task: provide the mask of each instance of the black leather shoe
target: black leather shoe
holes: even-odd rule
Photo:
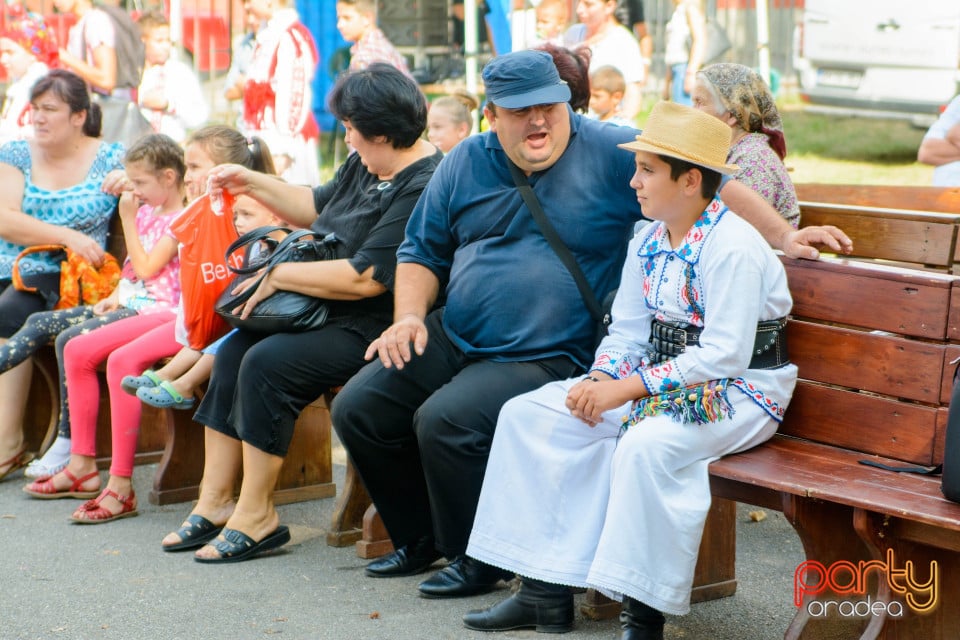
[[[464,597],[488,592],[494,589],[497,583],[502,579],[508,580],[512,578],[513,574],[507,571],[487,564],[468,556],[458,556],[449,565],[421,583],[418,588],[422,596],[432,598]]]
[[[572,630],[574,618],[573,596],[569,593],[564,597],[538,602],[527,601],[519,592],[487,609],[470,611],[463,618],[463,623],[467,628],[483,631],[503,631],[517,629],[532,628],[541,633],[564,633]]]
[[[624,596],[620,615],[620,619],[622,632],[619,640],[663,640],[665,618],[661,612],[641,602]]]
[[[365,569],[366,575],[372,577],[397,577],[413,575],[423,572],[442,556],[434,547],[434,538],[426,537],[412,544],[406,545],[387,555],[370,562]]]

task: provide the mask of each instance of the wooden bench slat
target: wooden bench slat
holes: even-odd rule
[[[798,366],[800,378],[840,386],[852,387],[871,392],[938,405],[940,398],[945,345],[909,340],[896,336],[859,331],[843,327],[821,325],[793,319],[787,329],[790,358]]]
[[[944,339],[948,331],[948,310],[957,305],[957,331],[960,336],[960,295],[954,303],[953,293],[959,280],[953,275],[928,273],[895,267],[886,267],[878,271],[877,266],[840,259],[813,262],[783,258],[794,303],[792,317],[807,317],[912,336],[934,339]],[[891,309],[897,309],[897,314],[890,313]]]
[[[748,485],[759,484],[774,490],[800,496],[812,497],[891,516],[901,517],[960,532],[960,511],[954,503],[947,502],[940,493],[940,478],[893,472],[859,464],[858,460],[869,458],[864,453],[811,443],[778,434],[766,444],[748,452],[725,457],[711,464],[710,471],[712,475]],[[873,458],[879,461],[896,465],[898,461],[885,458]]]
[[[886,206],[898,208],[907,208],[933,212],[956,213],[960,212],[960,188],[950,188],[927,186],[826,184],[822,183],[794,183],[798,200],[867,206]]]
[[[861,207],[855,208],[823,203],[801,203],[801,218],[803,226],[834,224],[841,227],[854,243],[853,255],[942,267],[949,267],[953,262],[960,216],[947,214]]]
[[[813,384],[800,380],[780,428],[780,433],[848,449],[853,449],[914,464],[932,465],[938,462],[935,442],[938,432],[938,408],[920,405],[909,405],[886,398]]]

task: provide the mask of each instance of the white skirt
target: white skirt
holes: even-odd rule
[[[722,455],[748,449],[772,437],[779,424],[738,389],[730,388],[727,395],[735,413],[727,419],[705,425],[679,424],[666,415],[645,419],[620,435],[621,418],[629,411],[629,404],[603,414],[604,421],[593,428],[570,415],[564,404],[568,390],[578,379],[556,382],[510,400],[501,410],[467,554],[480,560],[545,582],[597,589],[618,601],[626,595],[668,614],[687,614],[700,539],[711,500],[707,465]]]

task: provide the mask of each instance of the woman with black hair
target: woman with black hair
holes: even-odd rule
[[[195,559],[202,562],[242,561],[290,540],[288,528],[280,525],[272,494],[293,433],[294,423],[304,407],[330,388],[343,384],[364,365],[367,346],[392,322],[395,258],[410,213],[443,154],[422,138],[428,108],[417,84],[391,66],[380,63],[340,77],[329,98],[330,109],[346,128],[346,143],[355,150],[330,182],[315,188],[291,185],[235,165],[223,165],[210,171],[210,188],[250,196],[293,225],[312,228],[321,238],[333,232],[338,240],[337,260],[279,265],[265,278],[247,304],[248,309],[278,290],[294,291],[326,299],[330,308],[329,319],[321,329],[300,333],[259,334],[241,330],[229,338],[218,351],[208,391],[199,407],[194,420],[205,425],[205,465],[199,501],[181,528],[162,540],[165,551],[194,548],[210,542],[196,553]],[[242,468],[243,480],[238,500],[234,501],[236,481]]]

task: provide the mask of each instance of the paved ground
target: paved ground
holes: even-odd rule
[[[0,485],[0,639],[125,639],[262,638],[277,635],[289,639],[411,639],[544,638],[529,630],[492,635],[465,630],[459,622],[464,610],[491,605],[507,595],[507,590],[456,602],[417,598],[418,577],[379,580],[363,577],[364,563],[351,548],[330,548],[324,540],[334,501],[330,499],[280,507],[282,521],[290,526],[294,540],[283,553],[233,565],[209,566],[193,562],[189,554],[162,553],[158,542],[188,513],[189,504],[158,507],[146,502],[154,466],[137,467],[134,486],[142,497],[140,516],[98,526],[73,525],[66,518],[79,503],[71,500],[39,501],[24,496],[19,476]],[[763,522],[750,522],[745,506],[741,506],[738,530],[738,593],[733,597],[694,606],[689,616],[668,618],[667,639],[766,640],[781,637],[794,611],[791,601],[793,570],[802,558],[799,541],[780,513],[770,513]],[[617,622],[582,620],[578,614],[576,629],[564,639],[617,638]],[[344,472],[342,464],[336,466],[338,483]]]

